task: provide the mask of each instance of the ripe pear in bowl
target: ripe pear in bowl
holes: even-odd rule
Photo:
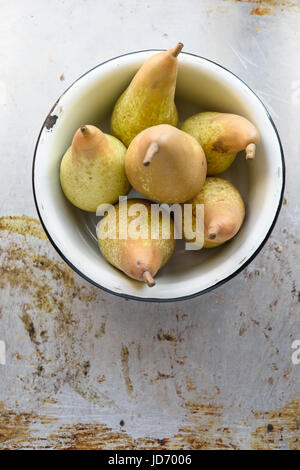
[[[60,176],[61,186],[65,195],[70,202],[77,207],[85,211],[92,212],[96,212],[98,206],[103,203],[113,203],[117,201],[120,195],[126,195],[131,188],[125,173],[125,159],[126,147],[119,140],[114,137],[104,133],[99,129],[92,125],[85,125],[78,129],[75,134],[71,145],[63,156],[60,167]]]
[[[114,206],[110,207],[100,222],[97,229],[98,243],[100,249],[105,259],[111,264],[126,274],[130,278],[146,283],[149,287],[153,287],[155,284],[154,278],[160,268],[164,266],[173,254],[175,248],[174,229],[172,219],[167,219],[170,223],[169,227],[165,226],[167,220],[162,217],[153,220],[151,210],[151,205],[150,201],[135,198],[127,201],[122,201]],[[164,239],[164,229],[168,229],[169,236]],[[153,237],[153,231],[156,231],[156,238]]]
[[[235,159],[238,152],[245,150],[247,160],[255,158],[255,152],[256,146],[259,142],[259,134],[255,126],[248,120],[241,116],[229,113],[203,112],[195,115],[185,120],[180,129],[196,138],[203,148],[207,159],[207,175],[216,175],[222,173],[228,169]]]
[[[166,51],[160,52],[154,55],[147,60],[138,71],[125,91],[124,91],[115,104],[111,118],[111,133],[119,139],[128,147],[133,138],[140,132],[145,129],[152,126],[164,123],[177,126],[178,122],[178,113],[174,101],[178,62],[177,57],[183,47],[183,43],[178,43],[177,46]]]
[[[195,215],[195,208],[196,204],[204,204],[204,248],[212,248],[221,245],[234,237],[240,229],[243,223],[245,215],[245,206],[242,198],[237,188],[227,180],[217,177],[208,177],[205,182],[200,192],[192,199],[187,202],[193,205],[193,217],[192,224],[194,232],[196,228]]]
[[[187,201],[199,192],[206,178],[206,159],[201,145],[190,135],[172,126],[165,124],[151,127],[141,132],[134,138],[126,152],[125,165],[126,173],[129,181],[136,191],[149,198],[158,201],[166,203],[181,203]]]

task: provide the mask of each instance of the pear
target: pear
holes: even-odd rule
[[[238,152],[246,150],[246,159],[253,159],[255,155],[256,146],[259,142],[259,134],[255,126],[249,121],[243,117],[235,114],[211,112],[203,112],[190,117],[182,124],[181,129],[194,137],[202,146],[207,159],[207,175],[217,175],[227,170],[235,159]]]
[[[178,43],[177,46],[166,51],[157,53],[148,59],[138,71],[127,88],[119,98],[115,104],[111,118],[111,133],[122,141],[127,147],[135,136],[143,130],[149,127],[160,124],[165,123],[175,126],[178,124],[178,113],[174,101],[178,62],[177,57],[183,47],[183,43]]]
[[[192,224],[194,232],[196,227],[195,218],[195,204],[204,204],[204,248],[210,248],[218,246],[226,242],[235,236],[240,229],[244,220],[245,214],[245,208],[243,200],[238,190],[227,180],[217,177],[208,177],[198,195],[187,203],[193,204],[193,220]]]
[[[179,203],[187,201],[196,195],[200,190],[205,180],[206,174],[206,160],[205,155],[201,146],[192,136],[174,127],[167,124],[161,124],[147,129],[138,134],[133,140],[127,150],[125,161],[125,169],[129,181],[135,189],[143,195],[151,199],[166,203]]]
[[[117,201],[120,195],[125,195],[130,191],[130,186],[125,173],[125,161],[126,147],[119,140],[114,137],[104,133],[99,129],[92,125],[85,125],[77,130],[75,134],[71,145],[62,158],[60,169],[60,179],[62,188],[65,195],[70,202],[77,207],[86,211],[95,212],[100,204],[107,203],[109,204]]]
[[[124,220],[120,216],[124,200],[108,209],[106,214],[101,220],[98,226],[97,234],[99,247],[104,257],[111,264],[133,279],[144,282],[150,287],[155,285],[154,278],[160,268],[164,266],[172,255],[175,249],[174,228],[172,219],[160,217],[154,219],[151,215],[151,202],[143,199],[131,199],[126,202],[127,208],[125,215],[127,228],[125,230],[125,236],[121,232],[125,225]],[[137,235],[132,230],[131,224],[136,220],[136,211],[140,214],[138,217],[140,226]],[[157,238],[151,237],[152,230],[157,230]],[[163,231],[169,229],[167,233]]]

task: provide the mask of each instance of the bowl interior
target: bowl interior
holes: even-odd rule
[[[201,58],[187,54],[180,54],[176,99],[181,123],[187,117],[198,112],[210,110],[241,114],[252,121],[260,131],[261,139],[255,161],[246,162],[243,154],[239,155],[229,170],[222,175],[238,187],[246,204],[246,218],[241,230],[233,240],[219,248],[195,251],[186,251],[183,242],[178,241],[174,255],[168,264],[158,273],[156,285],[151,289],[142,283],[130,279],[106,262],[98,248],[96,236],[96,226],[99,220],[95,215],[76,209],[65,198],[60,187],[59,170],[61,158],[68,147],[77,128],[85,124],[95,124],[109,134],[109,119],[114,103],[141,64],[155,52],[147,51],[125,55],[107,62],[91,70],[72,85],[60,99],[51,112],[51,116],[58,116],[55,123],[49,130],[45,125],[42,130],[36,150],[33,175],[36,200],[40,216],[49,235],[56,247],[70,264],[81,274],[96,284],[117,294],[145,299],[169,300],[190,296],[209,288],[228,278],[249,260],[263,242],[271,227],[280,202],[283,183],[283,170],[280,144],[276,132],[262,103],[242,81],[218,65]],[[137,194],[132,190],[129,196]]]

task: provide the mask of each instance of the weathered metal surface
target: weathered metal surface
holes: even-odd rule
[[[299,449],[299,366],[292,363],[292,342],[300,337],[299,306],[299,180],[297,169],[300,148],[298,127],[300,106],[299,33],[300,4],[292,1],[237,2],[230,0],[150,1],[59,1],[1,2],[1,28],[4,32],[0,37],[1,73],[0,135],[1,141],[0,206],[0,339],[6,343],[6,365],[0,365],[0,448],[208,448]],[[287,186],[285,203],[273,234],[255,261],[237,277],[215,291],[193,300],[171,304],[146,304],[117,298],[91,286],[70,270],[53,249],[37,220],[31,193],[30,170],[35,137],[48,109],[65,87],[86,70],[105,59],[137,48],[166,47],[182,39],[187,50],[213,59],[235,72],[253,88],[269,107],[281,134],[287,158]]]

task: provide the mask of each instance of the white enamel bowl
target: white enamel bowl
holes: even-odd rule
[[[95,216],[76,209],[65,198],[60,187],[59,168],[62,156],[69,145],[77,128],[85,124],[94,124],[109,133],[109,117],[116,100],[142,63],[157,51],[150,50],[131,53],[109,60],[87,72],[68,88],[55,104],[46,119],[38,138],[33,161],[33,191],[38,214],[50,241],[65,261],[80,275],[98,287],[120,296],[148,301],[170,301],[181,300],[202,294],[224,283],[242,270],[258,253],[272,231],[280,209],[284,187],[284,159],[279,136],[270,115],[261,101],[239,78],[219,65],[201,57],[186,53],[180,53],[176,98],[181,122],[190,115],[205,110],[229,112],[242,115],[251,120],[260,131],[261,138],[255,161],[246,162],[243,155],[239,155],[229,170],[224,175],[240,189],[246,204],[246,218],[241,230],[233,240],[218,249],[194,251],[185,251],[183,242],[177,242],[176,250],[170,262],[158,273],[156,285],[152,288],[130,279],[106,262],[98,249],[95,228],[98,221]]]

